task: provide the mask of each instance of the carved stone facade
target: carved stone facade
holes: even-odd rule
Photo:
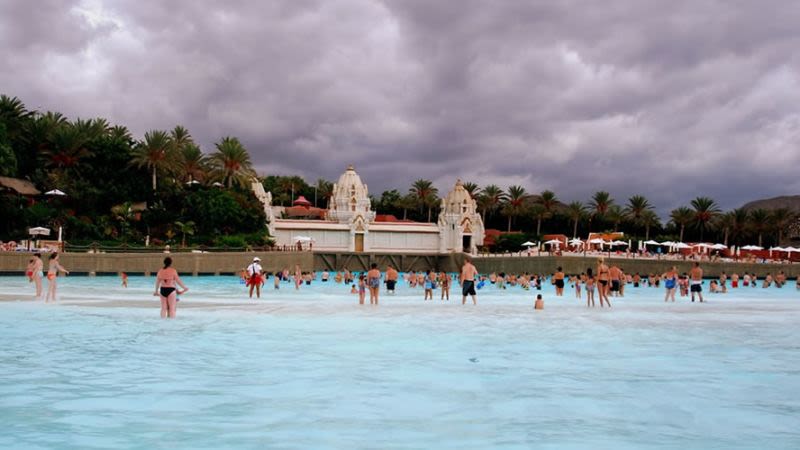
[[[481,216],[477,211],[477,205],[475,201],[464,187],[462,181],[458,180],[453,188],[446,197],[441,200],[441,210],[438,220],[438,224],[440,231],[440,244],[439,253],[445,253],[458,252],[477,253],[477,247],[483,244],[484,232],[484,227]]]
[[[256,196],[264,205],[270,232],[278,245],[293,246],[300,237],[312,239],[314,249],[329,251],[421,253],[445,253],[460,252],[477,253],[477,246],[483,244],[484,228],[481,216],[477,213],[476,204],[459,180],[452,191],[442,201],[441,212],[437,223],[393,222],[375,222],[376,212],[372,210],[367,185],[363,183],[353,166],[348,166],[333,188],[333,194],[325,220],[299,220],[279,219],[271,204],[272,198],[270,193],[266,193],[260,183],[253,182],[253,190]]]

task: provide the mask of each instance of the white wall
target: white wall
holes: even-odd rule
[[[369,251],[380,252],[380,251],[415,252],[437,253],[439,249],[439,233],[392,232],[380,231],[373,231],[371,230],[367,236],[367,240],[369,244]]]
[[[343,230],[315,230],[293,229],[276,229],[276,244],[280,246],[286,245],[288,246],[295,245],[294,236],[307,236],[313,238],[313,249],[318,250],[347,251],[350,238],[350,232]]]

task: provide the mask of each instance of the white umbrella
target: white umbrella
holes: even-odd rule
[[[562,243],[562,241],[553,239],[554,240],[550,240],[543,243],[549,245],[553,245],[560,246]]]
[[[575,238],[571,240],[570,239],[569,244],[575,246],[579,245],[583,245],[585,243],[580,239]]]
[[[674,245],[674,248],[679,249],[686,249],[691,248],[691,246],[687,244],[682,242],[679,242]]]
[[[763,250],[763,247],[758,246],[754,245],[749,245],[741,247],[742,250]]]
[[[793,252],[800,252],[800,248],[790,247],[786,247],[785,250],[786,251],[790,253]]]
[[[187,182],[184,184],[191,185],[197,185],[202,184],[198,181],[196,180],[192,180]]]
[[[697,243],[699,244],[694,244],[693,247],[706,248],[711,248],[712,246],[712,245],[705,243]]]
[[[214,187],[223,187],[225,186],[221,183],[219,182],[215,182],[211,185]]]
[[[66,195],[63,191],[56,189],[52,190],[51,190],[45,193],[45,195],[52,196],[64,196]]]
[[[786,252],[787,250],[788,249],[778,246],[770,248],[770,251],[779,251]]]
[[[672,246],[676,244],[675,242],[671,241],[663,241],[665,242],[661,242],[660,245],[667,246]]]
[[[588,243],[593,244],[603,244],[606,242],[602,239],[600,238],[596,238],[588,241]]]
[[[38,235],[42,235],[49,236],[51,231],[50,229],[42,227],[35,227],[28,230],[30,235],[34,236]]]
[[[729,248],[726,245],[722,244],[715,244],[711,246],[712,249],[721,250]]]
[[[528,241],[520,245],[527,247],[531,247],[536,245],[535,243]]]
[[[662,244],[656,241],[652,240],[647,240],[649,241],[645,241],[644,243],[645,247],[647,245],[662,245]]]
[[[612,246],[627,246],[628,244],[627,242],[616,240],[617,241],[613,241],[609,244]]]

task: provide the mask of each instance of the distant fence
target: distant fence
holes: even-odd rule
[[[310,251],[310,249],[297,246],[246,246],[242,247],[224,246],[193,246],[189,247],[173,246],[133,246],[125,244],[115,245],[109,245],[94,242],[86,245],[78,245],[67,243],[63,244],[63,252],[88,253],[199,253],[244,252],[287,252]]]

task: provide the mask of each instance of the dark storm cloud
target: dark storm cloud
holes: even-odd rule
[[[444,193],[458,177],[484,184],[521,184],[531,191],[554,190],[563,200],[586,199],[596,190],[608,190],[620,201],[637,192],[652,198],[662,213],[699,195],[713,196],[725,207],[735,207],[753,198],[800,192],[795,169],[800,163],[800,55],[800,4],[792,1],[751,2],[691,1],[432,2],[428,1],[235,1],[213,6],[209,2],[73,1],[0,1],[0,54],[8,64],[0,74],[1,91],[22,98],[31,108],[60,110],[74,117],[104,116],[129,126],[135,134],[182,123],[209,152],[220,137],[235,134],[245,143],[261,173],[301,173],[311,182],[319,177],[333,179],[352,161],[375,194],[388,187],[406,188],[416,178],[431,178]]]

